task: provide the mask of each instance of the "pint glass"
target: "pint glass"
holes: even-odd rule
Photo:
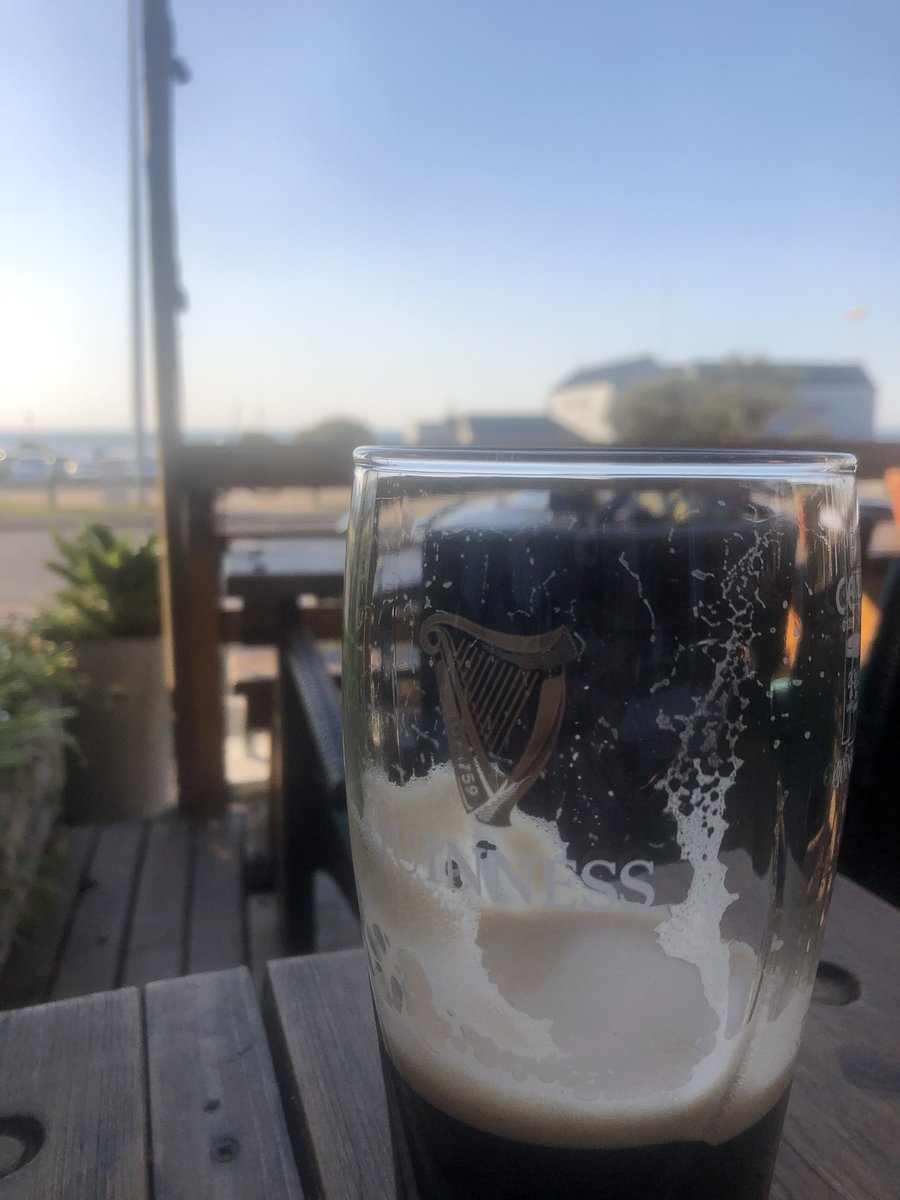
[[[353,851],[392,1126],[398,1193],[405,1200],[762,1200],[767,1194],[833,879],[852,745],[859,661],[859,577],[853,459],[842,455],[680,452],[503,453],[359,450],[349,535],[344,679],[346,779]]]

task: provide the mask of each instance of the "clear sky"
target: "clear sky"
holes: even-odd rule
[[[896,0],[510,0],[171,0],[179,49],[195,78],[176,94],[176,164],[181,258],[190,307],[183,320],[186,424],[197,427],[299,427],[341,413],[384,427],[454,411],[539,409],[552,386],[575,367],[647,351],[670,360],[735,352],[798,359],[863,360],[879,387],[879,420],[900,425],[900,3]],[[126,425],[129,414],[124,0],[0,0],[0,426],[21,425],[31,412],[35,427]],[[844,317],[856,305],[869,314],[852,325]]]

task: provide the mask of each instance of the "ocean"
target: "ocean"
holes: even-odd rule
[[[134,459],[134,436],[132,431],[103,429],[89,430],[48,429],[32,430],[0,430],[0,449],[13,457],[25,448],[35,448],[59,458],[73,459],[80,463],[88,463],[99,459],[130,460]],[[233,431],[215,430],[191,430],[184,433],[188,442],[221,444],[227,441],[236,441],[238,436]],[[149,456],[155,455],[157,434],[148,432],[144,437],[145,452]],[[274,431],[271,436],[279,440],[290,440],[292,432],[282,434]]]
[[[130,430],[114,429],[78,430],[56,429],[20,430],[0,430],[0,449],[12,458],[25,449],[32,449],[64,459],[71,459],[82,465],[101,460],[134,461],[134,435]],[[197,444],[221,444],[238,441],[241,434],[233,429],[189,429],[184,432],[185,441]],[[373,441],[382,444],[395,444],[402,441],[400,430],[377,430],[373,436]],[[296,428],[281,430],[265,430],[266,434],[279,442],[291,442],[297,434]],[[149,459],[156,455],[156,432],[146,432],[144,438],[145,453]]]

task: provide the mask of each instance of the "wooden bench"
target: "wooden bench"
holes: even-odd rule
[[[333,877],[354,913],[358,913],[352,866],[349,852],[339,690],[312,635],[307,630],[294,630],[285,637],[279,649],[279,682],[280,702],[276,713],[273,752],[273,816],[272,839],[285,942],[288,953],[310,953],[315,946],[315,908],[313,900],[313,871],[324,870]]]
[[[0,1010],[74,997],[119,987],[244,964],[251,955],[246,935],[241,878],[245,823],[237,814],[196,823],[174,813],[153,820],[62,828],[43,865],[31,928],[23,931],[0,979]]]

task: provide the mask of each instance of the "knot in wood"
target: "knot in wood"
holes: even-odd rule
[[[34,1158],[41,1148],[45,1139],[45,1130],[40,1121],[29,1114],[0,1115],[0,1179],[14,1174]]]
[[[238,1139],[231,1135],[224,1135],[215,1139],[212,1143],[210,1151],[210,1158],[213,1163],[227,1163],[232,1161],[239,1155],[239,1144]]]
[[[861,989],[858,979],[850,972],[837,964],[824,960],[819,963],[812,998],[814,1003],[832,1006],[842,1006],[855,1002],[861,996]]]

